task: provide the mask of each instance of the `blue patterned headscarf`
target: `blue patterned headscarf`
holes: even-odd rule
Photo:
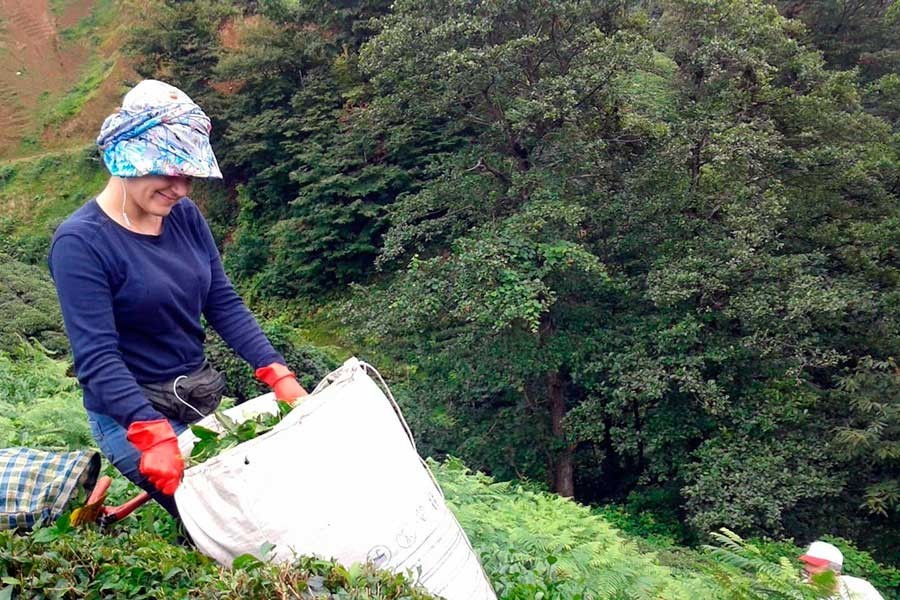
[[[146,175],[181,175],[203,178],[223,178],[209,142],[211,127],[210,119],[186,94],[177,88],[158,80],[144,80],[126,94],[121,107],[104,121],[97,142],[105,163],[112,176],[135,177]]]

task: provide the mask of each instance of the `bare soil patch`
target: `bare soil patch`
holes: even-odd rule
[[[82,68],[91,54],[86,44],[67,42],[60,37],[61,30],[77,23],[91,12],[96,0],[71,0],[61,15],[57,16],[52,13],[46,0],[0,0],[0,157],[9,155],[34,126],[37,111],[41,98],[68,90],[78,81]]]

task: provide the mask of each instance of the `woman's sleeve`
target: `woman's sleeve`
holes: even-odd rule
[[[276,362],[285,364],[284,358],[275,350],[261,329],[258,323],[235,290],[224,270],[220,256],[208,225],[197,210],[198,224],[204,244],[210,257],[211,284],[203,312],[208,322],[225,341],[232,348],[254,369]]]
[[[118,348],[118,334],[115,323],[110,282],[99,257],[83,239],[73,235],[63,235],[54,240],[50,250],[49,265],[56,288],[66,331],[71,345],[77,377],[82,386],[103,403],[103,411],[127,429],[131,422],[164,418],[151,405],[127,367]]]

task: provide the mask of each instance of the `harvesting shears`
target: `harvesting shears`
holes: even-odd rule
[[[133,498],[118,506],[107,506],[103,504],[111,483],[111,477],[103,476],[98,479],[84,506],[76,508],[70,515],[70,521],[73,526],[78,526],[90,523],[96,523],[102,525],[108,525],[124,519],[138,508],[150,500],[150,495],[146,492],[142,492]]]

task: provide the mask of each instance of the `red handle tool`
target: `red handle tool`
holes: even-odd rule
[[[122,520],[152,498],[147,492],[142,492],[133,498],[118,506],[104,506],[103,502],[111,483],[110,477],[104,476],[99,478],[85,505],[74,510],[70,517],[71,525],[76,526],[91,522],[106,525]]]

